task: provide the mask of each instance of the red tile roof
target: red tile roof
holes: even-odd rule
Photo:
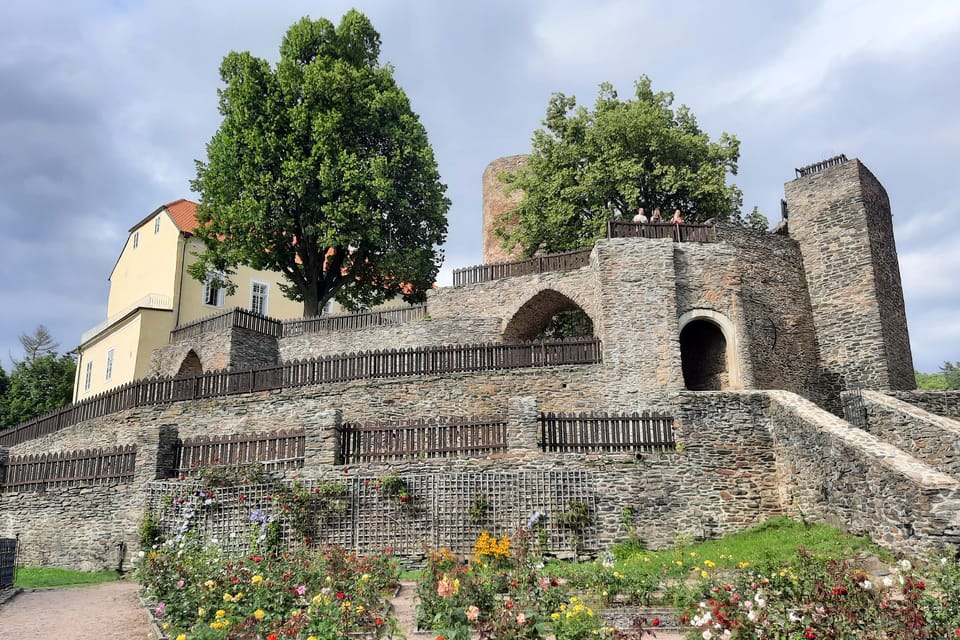
[[[167,210],[167,211],[178,228],[182,232],[192,234],[197,227],[196,214],[197,203],[182,198],[166,204],[161,207]]]

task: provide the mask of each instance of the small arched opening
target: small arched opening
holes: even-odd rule
[[[195,351],[191,349],[185,357],[177,373],[177,377],[186,376],[193,376],[203,374],[203,369],[201,361],[199,357]]]
[[[689,390],[703,391],[710,390],[722,390],[730,387],[730,379],[727,360],[727,341],[721,328],[712,322],[702,319],[697,319],[686,324],[680,332],[680,341],[682,368],[685,387]]]
[[[539,292],[520,307],[507,324],[503,336],[504,342],[519,342],[535,340],[556,339],[593,336],[593,321],[575,301],[554,290],[548,289]]]

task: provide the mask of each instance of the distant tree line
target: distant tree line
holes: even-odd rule
[[[928,373],[916,372],[916,376],[917,388],[921,390],[960,390],[960,361],[954,363],[946,362],[941,366],[939,373]]]
[[[75,372],[75,361],[67,354],[58,354],[59,343],[55,342],[45,326],[39,325],[32,335],[22,334],[19,339],[24,351],[24,360],[14,360],[14,366],[9,375],[0,364],[0,430],[4,430],[29,419],[64,406],[71,401]]]

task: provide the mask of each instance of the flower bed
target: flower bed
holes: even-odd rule
[[[337,547],[303,548],[284,553],[231,555],[187,537],[178,541],[164,544],[144,555],[137,574],[145,593],[153,604],[151,610],[164,634],[177,640],[298,638],[310,640],[354,636],[373,638],[391,634],[396,626],[387,601],[398,585],[398,566],[389,553],[373,558],[357,557]]]

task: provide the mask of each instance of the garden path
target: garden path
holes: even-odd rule
[[[137,595],[138,585],[131,581],[116,581],[97,585],[69,588],[26,591],[17,595],[0,608],[0,638],[29,638],[33,640],[143,640],[155,638],[148,621],[147,613],[141,606]]]
[[[28,638],[35,640],[156,640],[147,615],[137,596],[138,585],[131,581],[118,581],[96,585],[62,589],[34,590],[19,594],[0,608],[0,638]],[[400,630],[408,640],[434,640],[435,634],[417,632],[414,624],[416,609],[415,597],[416,585],[414,581],[402,581],[400,590],[392,602]],[[655,640],[682,640],[682,635],[675,632],[659,631]]]

